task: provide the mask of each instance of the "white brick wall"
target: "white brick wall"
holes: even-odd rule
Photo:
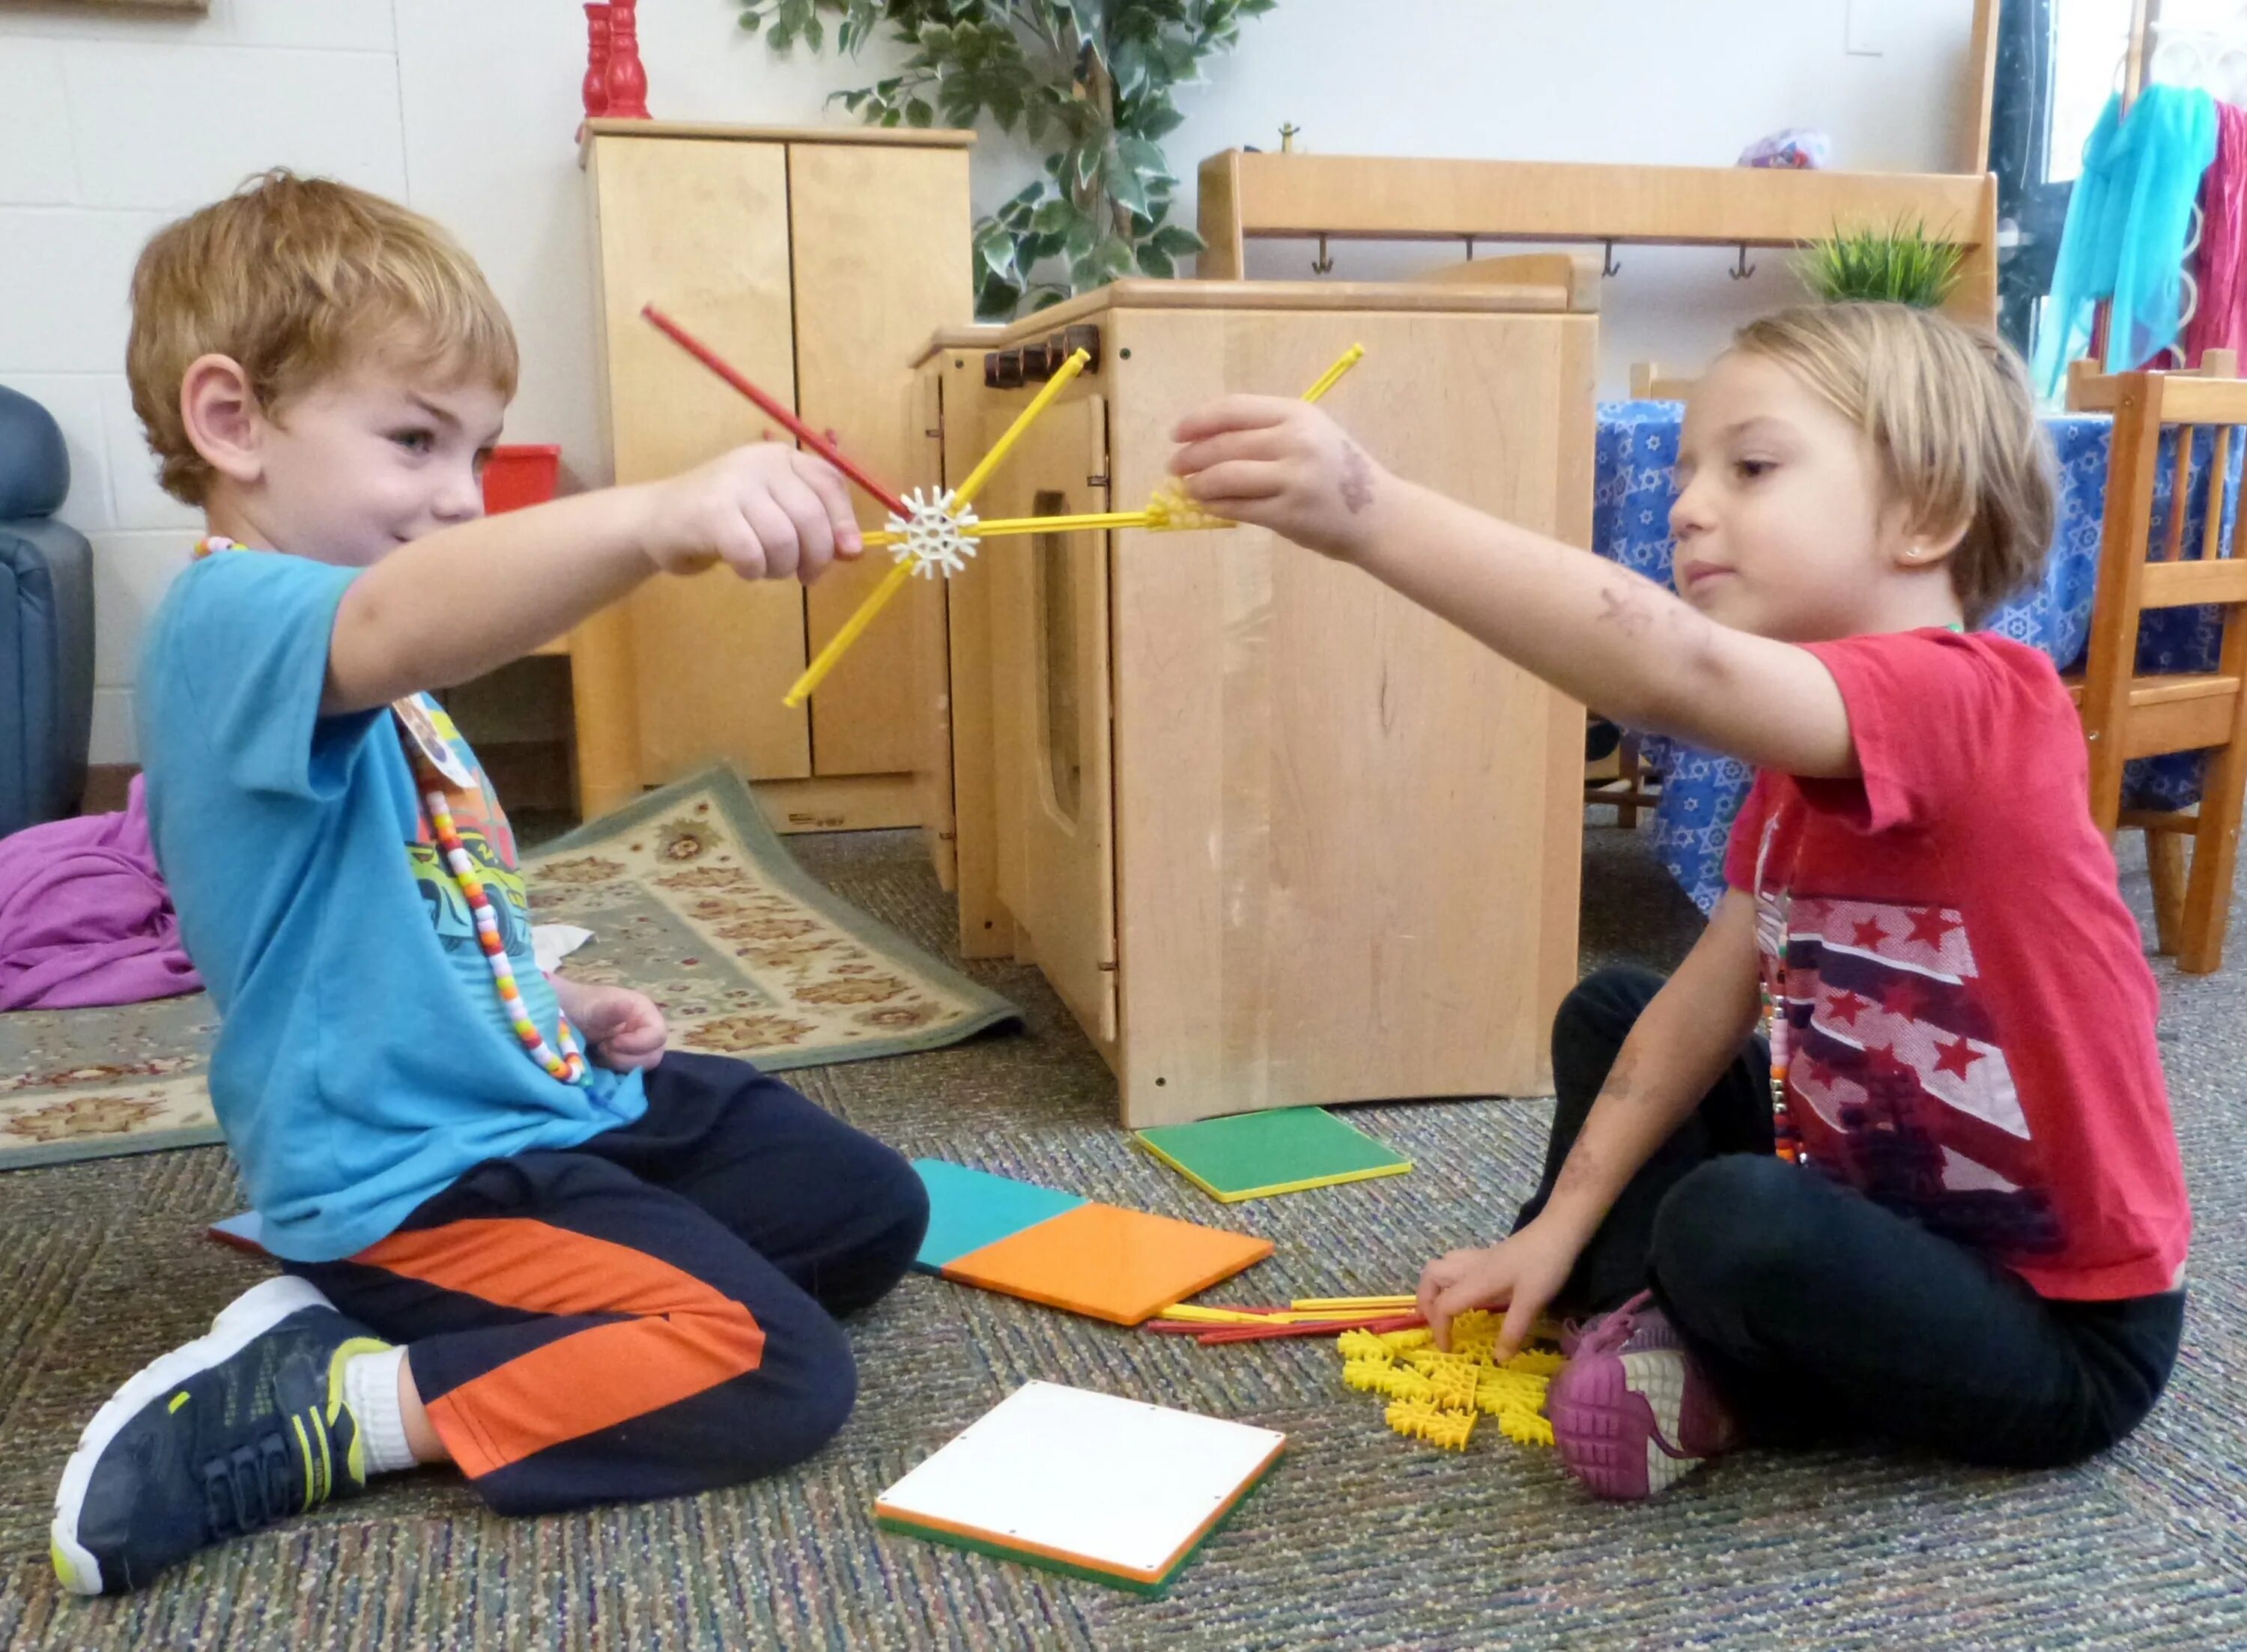
[[[403,199],[451,227],[482,263],[518,327],[525,364],[509,437],[561,443],[568,473],[599,481],[586,229],[573,140],[583,62],[583,14],[572,0],[215,0],[202,18],[35,0],[8,0],[0,18],[0,380],[42,400],[63,425],[76,474],[65,515],[97,543],[99,662],[94,760],[131,761],[131,680],[140,625],[183,559],[196,518],[157,490],[120,374],[129,269],[153,229],[270,164],[336,176]],[[1301,123],[1307,145],[1330,151],[1728,163],[1748,140],[1782,125],[1821,125],[1834,135],[1838,163],[1933,171],[1950,166],[1970,0],[1882,0],[1884,57],[1844,55],[1845,0],[1773,8],[1759,0],[1287,0],[1245,31],[1245,51],[1180,100],[1189,117],[1170,144],[1189,181],[1199,156],[1240,142],[1269,147],[1282,119]],[[731,0],[642,0],[641,34],[655,112],[675,118],[784,125],[823,121],[825,92],[884,73],[889,49],[873,46],[856,65],[801,53],[784,62],[734,28]],[[1630,360],[1702,361],[1738,317],[1787,295],[1776,258],[1757,280],[1735,285],[1720,276],[1729,253],[1629,253],[1604,323],[1606,377],[1618,384]],[[1001,146],[978,164],[976,198],[986,206],[1015,188],[1033,167]],[[1337,249],[1340,274],[1376,275],[1397,265],[1373,249]],[[1255,274],[1300,274],[1297,249],[1259,249]]]

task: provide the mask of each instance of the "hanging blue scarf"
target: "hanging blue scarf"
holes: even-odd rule
[[[2087,348],[2095,303],[2111,299],[2105,366],[2110,372],[2143,366],[2176,341],[2183,327],[2182,264],[2200,181],[2215,154],[2217,124],[2213,100],[2198,89],[2156,85],[2144,90],[2124,118],[2118,98],[2110,98],[2086,145],[2083,168],[2070,200],[2052,284],[2052,309],[2039,339],[2035,377],[2046,395],[2057,394],[2067,364]]]

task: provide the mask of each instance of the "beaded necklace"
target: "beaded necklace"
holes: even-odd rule
[[[1800,1137],[1793,1119],[1786,1088],[1791,1059],[1791,1027],[1786,1008],[1787,950],[1791,913],[1791,889],[1771,892],[1766,888],[1766,868],[1779,820],[1775,809],[1766,817],[1757,859],[1753,894],[1758,933],[1763,1021],[1770,1055],[1770,1080],[1775,1152],[1789,1163],[1805,1163]]]
[[[527,1054],[558,1082],[584,1083],[589,1068],[568,1017],[557,1007],[559,1053],[543,1036],[522,996],[502,934],[497,911],[457,829],[447,798],[445,768],[459,767],[448,749],[441,764],[430,750],[432,742],[441,747],[443,740],[414,696],[393,703],[393,719],[441,855],[469,909],[479,944],[490,968],[501,1007]],[[198,542],[194,554],[197,560],[219,551],[243,549],[229,540],[214,536]],[[475,784],[472,775],[460,783],[465,788]]]

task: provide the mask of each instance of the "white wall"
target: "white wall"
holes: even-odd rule
[[[582,11],[568,0],[214,0],[208,17],[187,19],[36,0],[0,2],[0,383],[38,397],[64,423],[77,475],[65,514],[98,544],[99,659],[95,761],[131,760],[130,685],[140,626],[180,564],[195,518],[155,488],[120,374],[127,277],[136,250],[154,228],[271,164],[335,176],[403,199],[448,225],[482,263],[520,331],[525,369],[509,437],[562,443],[567,470],[586,482],[603,479],[592,383],[589,249],[573,141],[583,61]],[[1199,157],[1237,143],[1274,147],[1281,121],[1301,125],[1303,146],[1325,151],[1725,164],[1753,137],[1789,124],[1826,128],[1841,166],[1939,171],[1954,164],[1970,0],[1287,0],[1244,30],[1243,50],[1180,99],[1188,118],[1168,147],[1189,181]],[[871,47],[858,65],[799,51],[783,61],[734,27],[731,0],[641,0],[642,49],[658,115],[742,122],[816,123],[828,91],[883,73],[888,49]],[[1725,279],[1729,253],[1626,249],[1606,295],[1603,362],[1611,386],[1636,358],[1697,366],[1738,320],[1787,296],[1776,256],[1746,283]],[[976,170],[979,208],[1017,188],[1035,164],[988,136]],[[1429,252],[1337,246],[1336,276],[1392,274]],[[1268,244],[1252,254],[1253,275],[1305,274],[1309,249]]]

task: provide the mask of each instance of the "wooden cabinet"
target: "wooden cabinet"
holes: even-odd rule
[[[922,437],[907,420],[917,389],[912,358],[932,330],[971,315],[967,133],[786,130],[598,119],[589,124],[584,154],[592,206],[601,406],[617,483],[665,477],[766,433],[771,421],[640,317],[652,302],[845,447],[870,473],[902,487]],[[589,817],[712,761],[728,761],[754,780],[771,816],[786,829],[915,823],[916,717],[907,660],[936,592],[919,584],[887,611],[802,710],[782,706],[785,689],[883,574],[879,558],[803,588],[788,583],[744,584],[725,571],[652,582],[571,637],[581,807]],[[861,523],[879,526],[881,508],[861,498]]]
[[[941,628],[926,619],[919,656],[925,776],[939,870],[957,885],[966,952],[1034,959],[1114,1067],[1130,1127],[1280,1106],[1369,1099],[1544,1093],[1550,1016],[1576,973],[1583,710],[1364,576],[1251,529],[1158,535],[1135,530],[995,540],[948,586]],[[1014,329],[941,333],[925,362],[921,408],[938,416],[919,480],[959,477],[1035,389],[987,386],[984,352],[1040,341],[1067,323],[1099,328],[1098,365],[1077,379],[978,501],[990,517],[1139,508],[1163,479],[1178,415],[1224,392],[1298,393],[1354,341],[1369,353],[1326,404],[1369,447],[1405,474],[1575,544],[1590,536],[1595,320],[1569,283],[1478,287],[1130,282],[1083,298]]]

